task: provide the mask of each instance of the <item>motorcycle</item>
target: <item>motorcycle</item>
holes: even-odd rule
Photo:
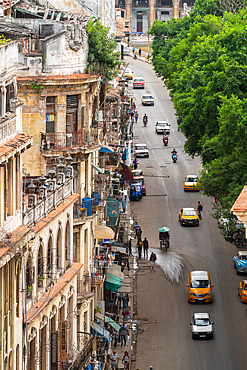
[[[166,147],[168,144],[168,137],[163,137],[163,143]]]
[[[174,152],[172,155],[172,159],[175,164],[177,161],[177,156]]]

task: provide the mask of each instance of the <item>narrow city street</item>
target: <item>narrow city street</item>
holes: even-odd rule
[[[139,332],[138,337],[136,363],[134,369],[147,370],[151,364],[155,370],[227,370],[246,369],[246,347],[247,315],[246,308],[241,302],[237,293],[239,282],[246,277],[236,275],[232,260],[238,250],[234,245],[226,242],[218,229],[216,220],[210,215],[212,199],[203,196],[197,192],[184,192],[183,181],[187,174],[197,175],[201,168],[200,158],[193,159],[183,152],[183,147],[185,139],[182,133],[177,131],[177,123],[172,103],[162,80],[157,78],[151,66],[147,63],[127,57],[125,61],[129,63],[135,77],[144,77],[146,85],[144,90],[140,89],[133,90],[134,97],[139,115],[139,120],[135,127],[134,143],[147,143],[149,150],[149,158],[139,159],[139,168],[143,170],[145,176],[147,195],[139,202],[131,202],[133,219],[140,224],[143,231],[142,238],[146,236],[152,249],[156,249],[158,268],[155,272],[149,270],[149,264],[143,260],[138,262],[139,266],[137,274],[137,316],[139,320],[147,320],[146,324],[138,325]],[[186,285],[191,270],[207,270],[214,285],[213,292],[213,304],[189,304]],[[193,312],[209,312],[214,323],[214,340],[192,340],[190,323]],[[196,207],[199,199],[203,206],[202,220],[199,227],[181,227],[178,220],[179,210],[183,207]],[[162,135],[155,134],[155,122],[165,119],[171,124],[168,147],[163,146]],[[166,252],[159,249],[158,228],[164,226],[170,227],[170,250]],[[141,100],[143,93],[151,94],[155,100],[155,106],[142,107]],[[174,147],[178,152],[178,163],[172,163],[171,152]],[[142,126],[142,118],[145,112],[149,118],[147,127]],[[132,81],[128,87],[132,89]]]

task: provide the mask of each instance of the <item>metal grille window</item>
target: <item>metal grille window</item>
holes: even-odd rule
[[[66,110],[67,112],[72,111],[78,110],[78,95],[67,95],[66,98]]]
[[[10,105],[11,99],[14,99],[14,85],[13,83],[9,83],[11,84],[7,85],[6,90],[6,112],[10,112]]]
[[[55,104],[55,97],[53,96],[46,98],[46,133],[54,133],[55,131],[55,119],[56,115]]]

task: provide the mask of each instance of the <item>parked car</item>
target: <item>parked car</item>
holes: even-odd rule
[[[188,283],[186,286],[188,287],[188,303],[197,302],[207,303],[212,302],[213,297],[212,294],[212,288],[215,285],[211,283],[210,277],[208,272],[206,271],[192,271],[189,278]]]
[[[213,326],[214,324],[211,319],[209,314],[207,313],[194,313],[190,324],[191,325],[192,339],[206,338],[211,339],[213,338]]]
[[[133,89],[136,88],[143,88],[144,90],[145,86],[145,83],[144,78],[141,77],[137,77],[133,79]]]
[[[184,181],[184,191],[199,191],[198,175],[187,175],[187,176]]]
[[[194,225],[199,226],[199,218],[198,214],[195,210],[194,208],[182,208],[179,213],[179,221],[181,224],[181,226],[188,225]]]
[[[141,184],[131,184],[130,193],[130,200],[137,200],[137,201],[142,199],[142,189]]]
[[[135,144],[134,151],[134,155],[137,157],[147,157],[147,158],[149,157],[149,153],[148,148],[146,144]]]
[[[141,184],[142,190],[144,197],[146,194],[146,185],[144,179],[144,177],[142,176],[134,176],[132,182],[132,184],[137,184],[137,183]]]
[[[157,121],[155,125],[155,129],[157,134],[170,134],[170,127],[169,127],[170,125],[167,120],[165,121]]]
[[[241,302],[244,303],[246,303],[247,301],[247,280],[243,280],[239,283],[238,294],[241,299]]]
[[[133,78],[133,74],[130,68],[128,66],[126,69],[125,67],[124,77],[128,80],[132,80]]]
[[[142,98],[142,105],[147,106],[145,105],[149,105],[154,106],[154,100],[153,96],[149,95],[143,95]]]
[[[136,176],[143,176],[143,171],[140,169],[135,169],[137,170],[132,170],[133,177]]]
[[[235,270],[236,269],[236,274],[243,273],[247,273],[247,251],[239,251],[237,254],[237,256],[234,256],[233,261]]]

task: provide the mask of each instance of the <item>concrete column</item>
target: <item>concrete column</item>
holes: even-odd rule
[[[132,33],[132,0],[126,0],[125,3],[126,14],[126,18],[129,22],[130,26],[130,30]]]
[[[155,10],[156,0],[149,0],[149,28],[150,28],[155,20]]]
[[[179,0],[173,0],[173,15],[175,19],[179,18]]]

